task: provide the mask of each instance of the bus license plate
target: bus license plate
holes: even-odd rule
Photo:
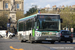
[[[68,38],[70,36],[64,36]]]
[[[46,38],[46,40],[53,40],[50,38]]]

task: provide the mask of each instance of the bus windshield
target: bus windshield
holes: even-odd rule
[[[41,20],[45,20],[54,21],[58,21],[60,19],[60,15],[38,15],[38,19]]]
[[[58,31],[59,27],[59,23],[58,19],[59,21],[59,16],[57,15],[43,15],[45,16],[41,15],[43,16],[39,15],[38,17],[37,24],[39,27],[38,31],[39,30],[44,30],[48,31],[49,30],[50,31],[51,30],[55,31],[54,30]]]

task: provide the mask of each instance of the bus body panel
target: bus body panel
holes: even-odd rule
[[[54,22],[58,22],[57,24],[60,25],[58,26],[59,31],[56,31],[54,30],[54,31],[50,30],[48,32],[47,30],[42,30],[42,31],[39,31],[37,28],[39,28],[39,27],[37,27],[37,24],[36,24],[38,22],[34,21],[35,24],[33,27],[36,27],[31,29],[31,30],[23,30],[23,31],[20,31],[18,30],[18,34],[19,34],[18,36],[21,34],[22,36],[21,36],[21,40],[30,40],[29,37],[31,35],[31,39],[32,41],[58,41],[60,39],[60,34],[59,31],[61,30],[61,23],[60,23],[60,19]],[[41,14],[36,14],[36,15],[34,15],[24,18],[18,20],[18,23],[20,23],[20,22],[27,22],[28,20],[32,19],[32,20],[37,20],[37,18],[35,19],[35,17],[37,17],[37,15],[41,15]],[[54,15],[54,14],[46,14],[46,15]],[[52,32],[52,34],[55,34],[55,35],[50,35],[51,32]],[[52,23],[53,21],[48,21]],[[59,15],[59,14],[55,14],[55,15]],[[45,15],[45,14],[42,14],[42,15]],[[43,33],[46,33],[43,35]],[[48,22],[45,22],[48,23]],[[57,25],[56,26],[57,27]],[[19,26],[18,26],[19,27]],[[19,28],[18,28],[19,29]],[[34,34],[34,35],[33,35]]]
[[[21,36],[20,38],[22,39],[20,40],[29,40],[29,35],[31,34],[32,37],[32,30],[28,30],[30,31],[20,31],[18,32],[18,36]]]
[[[53,41],[58,41],[60,38],[60,33],[56,31],[34,31],[36,32],[35,35],[35,40],[39,40],[46,41],[46,40]],[[36,36],[37,32],[39,32],[38,36]]]

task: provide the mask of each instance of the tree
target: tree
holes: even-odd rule
[[[71,12],[71,8],[67,6],[68,7],[65,7],[63,11],[62,9],[60,13],[59,13],[61,18],[63,19],[62,27],[66,27],[66,26],[70,28],[70,27],[74,27],[75,28],[74,24],[75,25],[74,23],[75,19],[74,15],[75,17],[75,14],[72,10]]]
[[[0,26],[5,27],[7,27],[8,18],[4,16],[5,17],[0,17]]]
[[[37,6],[36,5],[34,6],[27,11],[25,15],[26,16],[32,15],[33,14],[38,12],[36,12],[37,10]]]

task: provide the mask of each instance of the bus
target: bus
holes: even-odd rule
[[[17,23],[17,27],[18,37],[21,41],[22,42],[30,41],[30,43],[37,42],[48,41],[52,43],[53,45],[55,41],[59,41],[60,37],[60,33],[59,32],[61,29],[61,24],[60,15],[58,14],[50,14],[42,13],[40,14],[36,14],[20,19],[19,19]]]

